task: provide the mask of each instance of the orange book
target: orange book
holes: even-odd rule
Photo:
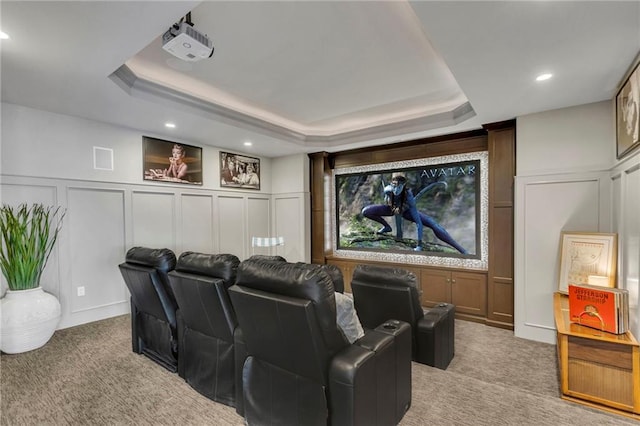
[[[569,299],[569,313],[570,321],[586,326],[616,334],[621,334],[626,331],[620,322],[620,312],[623,308],[620,303],[622,298],[618,295],[625,290],[588,285],[574,285],[570,284],[568,287]]]

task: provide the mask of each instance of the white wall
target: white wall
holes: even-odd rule
[[[123,183],[146,184],[153,186],[164,185],[157,182],[144,182],[142,178],[143,151],[141,137],[145,135],[180,143],[190,144],[188,140],[181,140],[177,131],[176,138],[170,138],[90,120],[58,114],[11,104],[2,103],[2,147],[1,170],[3,175],[10,175],[61,178]],[[220,189],[219,149],[208,146],[203,146],[203,188],[216,190]],[[93,146],[113,149],[113,171],[99,170],[94,169],[93,154]],[[261,157],[261,193],[271,194],[271,159]],[[175,183],[173,187],[184,186]]]
[[[310,171],[310,161],[307,154],[296,154],[272,159],[272,193],[300,193],[309,191]]]
[[[632,285],[634,275],[637,289],[638,251],[632,249],[638,240],[637,209],[640,183],[634,168],[638,157],[626,161],[627,166],[615,169],[615,139],[613,103],[607,101],[597,103],[517,117],[516,154],[517,160],[515,190],[515,334],[519,337],[555,343],[555,330],[552,296],[557,289],[559,272],[559,243],[561,231],[618,232],[620,241],[620,261],[625,265],[619,272],[619,286],[627,288]],[[637,327],[637,314],[634,314],[634,327]]]
[[[45,271],[41,285],[60,299],[63,311],[59,329],[125,313],[129,311],[128,293],[117,267],[124,259],[126,251],[133,246],[168,247],[178,255],[187,250],[214,253],[232,253],[243,259],[252,254],[251,236],[273,234],[282,230],[287,239],[283,254],[291,261],[308,260],[308,192],[304,186],[304,157],[275,159],[275,163],[289,165],[278,172],[278,181],[295,183],[295,187],[278,186],[282,192],[272,194],[272,159],[261,158],[261,191],[219,188],[219,149],[203,146],[203,186],[143,181],[142,176],[142,132],[98,122],[2,103],[2,136],[0,149],[1,173],[0,189],[3,203],[40,202],[64,207],[67,211],[59,241]],[[94,170],[93,146],[113,149],[114,171]],[[85,296],[77,296],[78,287],[85,287]],[[275,253],[275,250],[261,249],[259,253]],[[174,142],[188,143],[175,137]],[[3,279],[2,292],[7,288]]]
[[[615,153],[614,137],[615,137],[613,110],[611,101],[590,104],[517,117],[517,133],[516,170],[517,176],[575,173],[582,171],[609,170],[613,164]]]

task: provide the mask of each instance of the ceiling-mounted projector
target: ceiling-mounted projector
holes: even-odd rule
[[[175,56],[185,61],[195,62],[212,56],[214,49],[212,41],[205,35],[195,30],[191,24],[186,22],[175,24],[163,34],[162,43],[163,41],[163,49]]]

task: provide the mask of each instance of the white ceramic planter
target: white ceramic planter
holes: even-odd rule
[[[43,291],[40,286],[34,289],[14,291],[8,290],[1,300],[0,313],[1,318],[0,327],[0,348],[4,353],[11,354],[20,353],[36,349],[47,343],[52,336],[59,322],[61,314],[60,304],[56,297]]]

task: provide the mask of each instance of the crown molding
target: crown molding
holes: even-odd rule
[[[268,136],[277,138],[304,146],[321,146],[334,147],[344,144],[384,138],[405,134],[425,131],[443,127],[454,126],[476,115],[470,103],[466,102],[451,110],[409,119],[401,120],[350,131],[338,132],[326,135],[321,135],[301,132],[192,95],[140,77],[126,65],[122,65],[108,77],[131,96],[156,102],[170,106],[178,105],[206,118],[217,120],[236,127],[246,128]]]

